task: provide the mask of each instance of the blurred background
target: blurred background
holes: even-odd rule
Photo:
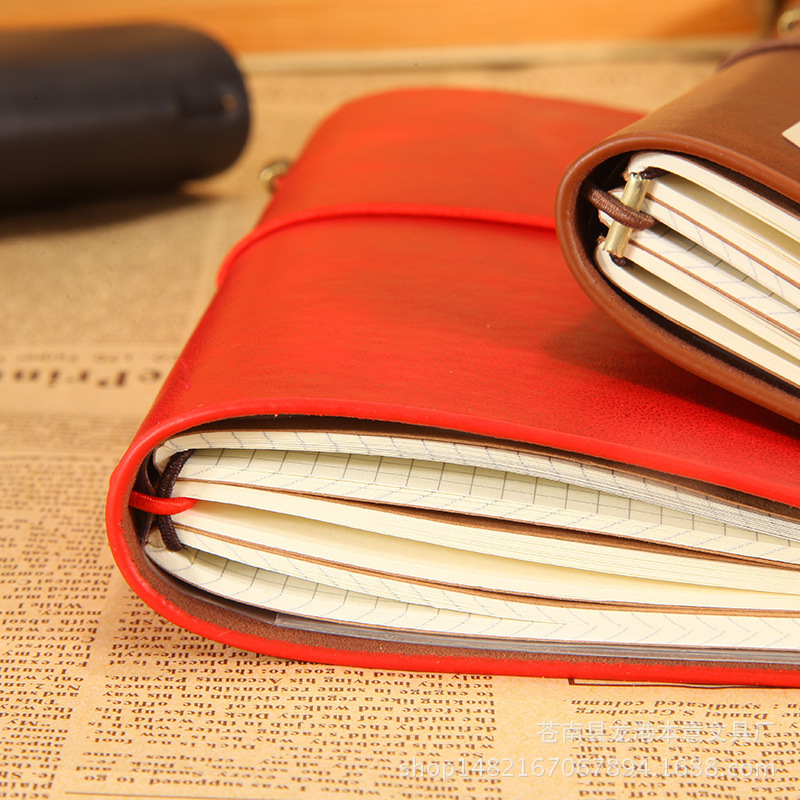
[[[0,28],[69,26],[142,20],[169,22],[198,27],[216,37],[239,57],[258,56],[266,67],[290,68],[389,61],[390,65],[492,61],[564,60],[579,57],[619,57],[646,52],[655,57],[676,51],[729,50],[766,32],[779,4],[776,0],[671,0],[659,3],[642,0],[427,0],[121,0],[111,3],[106,0],[4,0],[0,7]]]

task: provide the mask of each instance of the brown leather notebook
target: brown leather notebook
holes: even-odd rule
[[[800,421],[800,55],[800,37],[762,43],[730,58],[712,78],[675,100],[594,146],[570,166],[559,187],[555,212],[559,238],[570,267],[586,293],[632,334],[661,354],[697,374],[792,419]]]

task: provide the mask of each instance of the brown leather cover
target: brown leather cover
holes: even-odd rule
[[[592,254],[601,231],[595,208],[580,195],[587,179],[604,189],[620,184],[620,175],[633,153],[644,150],[666,151],[703,159],[756,183],[765,193],[800,203],[800,149],[782,136],[782,132],[800,120],[800,38],[796,37],[757,47],[734,58],[715,75],[682,96],[598,143],[575,161],[565,173],[556,196],[556,222],[559,239],[568,264],[585,292],[629,332],[670,360],[715,383],[796,421],[800,421],[800,391],[661,317],[622,294],[605,279],[595,265]]]

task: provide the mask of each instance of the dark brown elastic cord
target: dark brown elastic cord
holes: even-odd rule
[[[583,184],[582,194],[590,203],[616,221],[625,226],[637,230],[645,230],[653,227],[657,221],[649,214],[629,208],[613,195],[601,189],[592,182],[587,180]]]
[[[586,180],[581,191],[582,195],[586,199],[600,211],[605,213],[615,222],[627,228],[638,230],[646,230],[652,228],[656,223],[656,219],[650,215],[625,205],[622,201],[609,192],[602,190],[590,180]],[[663,174],[663,170],[656,168],[649,168],[638,173],[641,178],[649,180]],[[624,256],[608,253],[609,257],[620,266],[629,266],[630,262]]]
[[[194,451],[188,450],[174,454],[170,459],[156,487],[155,495],[159,498],[169,498],[182,468]],[[156,519],[165,547],[171,551],[180,551],[183,546],[178,537],[171,516],[163,515],[156,515]]]
[[[753,56],[767,53],[800,49],[800,37],[793,36],[788,38],[767,39],[756,43],[740,50],[732,54],[723,60],[717,67],[717,72],[723,71],[734,64],[738,62]]]

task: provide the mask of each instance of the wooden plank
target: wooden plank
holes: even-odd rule
[[[757,34],[765,0],[671,0],[662,4],[636,0],[561,0],[557,2],[529,0],[318,0],[123,0],[114,3],[107,0],[3,0],[0,16],[1,28],[77,25],[138,20],[166,21],[198,27],[212,33],[237,53],[317,51],[354,51],[414,48],[517,45],[554,42],[639,41],[714,36],[751,35]]]

